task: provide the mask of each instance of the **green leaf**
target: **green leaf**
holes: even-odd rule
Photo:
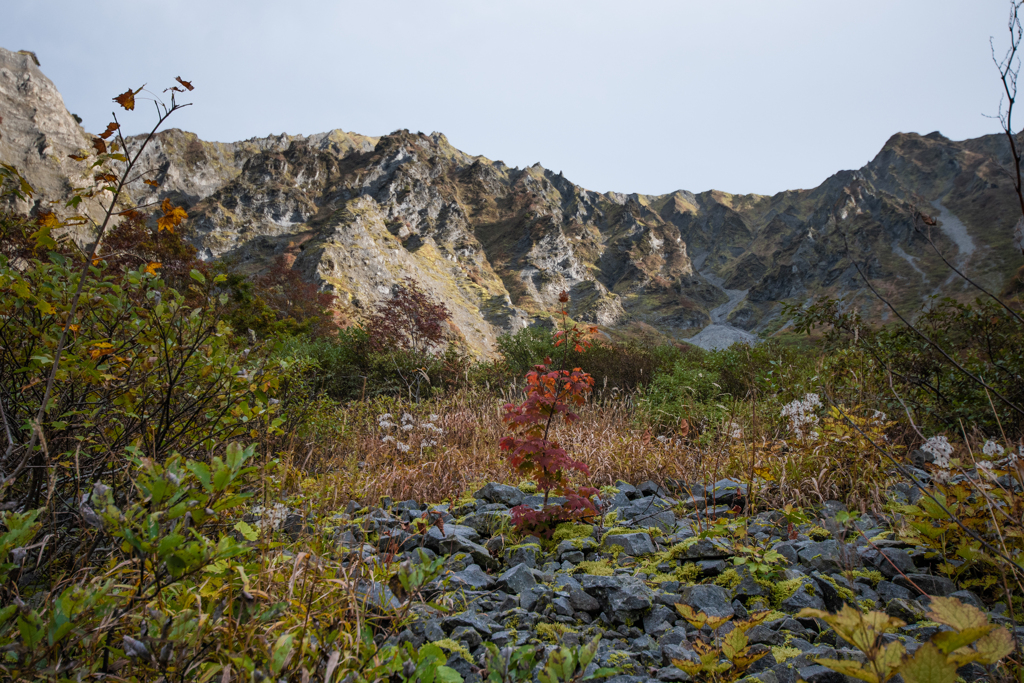
[[[205,284],[206,280],[205,276],[199,271],[193,268],[190,272],[190,277],[197,282],[201,284]]]
[[[913,657],[900,667],[899,672],[903,678],[905,683],[957,683],[957,666],[952,662],[948,661],[945,655],[932,642],[927,642],[916,651]]]
[[[455,670],[445,665],[437,666],[436,673],[436,680],[442,683],[463,683],[463,677]]]
[[[259,535],[259,532],[244,521],[237,522],[233,528],[241,533],[245,539],[251,542],[256,541]]]
[[[277,675],[281,673],[290,658],[294,637],[294,633],[288,633],[279,637],[272,649],[270,667],[273,674]]]

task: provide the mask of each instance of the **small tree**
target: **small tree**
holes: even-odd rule
[[[546,358],[544,363],[537,365],[526,376],[528,398],[521,404],[506,403],[503,418],[511,434],[502,439],[499,447],[508,453],[509,462],[520,474],[536,477],[538,487],[544,494],[544,503],[539,511],[522,504],[512,509],[513,522],[518,529],[549,536],[559,523],[595,515],[598,509],[592,499],[599,491],[591,487],[572,487],[567,480],[568,471],[574,470],[589,476],[588,466],[581,461],[573,460],[557,440],[551,438],[556,416],[570,424],[580,418],[571,408],[583,404],[594,385],[593,377],[579,368],[551,370],[552,358]],[[571,349],[581,353],[589,343],[578,326],[568,326],[567,310],[561,310],[563,329],[555,334],[555,345],[567,353]],[[563,504],[549,505],[549,498],[552,491],[566,499]],[[565,305],[570,297],[563,291],[559,301]]]
[[[444,304],[436,301],[421,289],[415,280],[407,277],[401,283],[394,286],[391,298],[379,305],[367,321],[365,327],[371,343],[377,351],[395,347],[421,354],[427,353],[433,348],[439,347],[446,339],[446,324],[450,317],[450,312]]]

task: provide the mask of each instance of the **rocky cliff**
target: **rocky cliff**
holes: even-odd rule
[[[918,212],[935,218],[932,237],[939,249],[983,283],[998,290],[1020,264],[1010,236],[1018,217],[1005,139],[995,135],[956,143],[938,135],[896,134],[864,169],[839,172],[814,189],[782,192],[773,196],[678,192],[660,196],[591,192],[538,165],[523,170],[460,152],[442,135],[399,131],[376,139],[337,130],[307,137],[282,135],[231,143],[206,142],[189,133],[168,129],[147,149],[146,167],[159,168],[160,187],[132,186],[135,201],[171,198],[189,209],[189,233],[205,258],[227,258],[238,268],[256,272],[282,255],[306,277],[364,309],[389,296],[392,284],[409,275],[452,308],[455,326],[475,350],[486,353],[499,333],[544,321],[564,288],[572,294],[571,316],[612,329],[639,326],[711,346],[779,329],[781,303],[824,294],[842,295],[883,313],[858,280],[854,260],[899,304],[915,306],[932,294],[970,295],[913,228]],[[60,180],[72,174],[61,154],[83,140],[84,132],[69,125],[58,152],[42,153],[38,138],[57,139],[43,130],[44,114],[35,137],[24,132],[0,143],[0,159],[32,171],[46,193],[59,193]],[[9,111],[67,113],[51,85],[0,90],[5,139]],[[3,52],[0,81],[49,83],[27,59]],[[21,117],[28,132],[36,119]]]

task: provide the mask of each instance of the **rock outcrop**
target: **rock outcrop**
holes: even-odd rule
[[[999,291],[1020,263],[1012,244],[1012,228],[1019,218],[1005,138],[995,135],[956,143],[939,135],[896,134],[865,168],[837,173],[814,189],[782,192],[772,196],[680,191],[660,196],[591,192],[538,165],[523,169],[457,151],[443,135],[397,131],[377,139],[337,130],[307,137],[280,135],[234,143],[208,143],[175,128],[156,135],[142,162],[156,171],[157,189],[137,182],[128,189],[137,203],[159,202],[167,196],[190,213],[186,230],[205,258],[225,258],[247,273],[260,271],[283,256],[306,277],[365,311],[390,296],[392,285],[409,276],[454,311],[454,326],[476,351],[487,354],[498,334],[545,322],[563,289],[570,291],[572,318],[612,329],[634,326],[714,347],[782,328],[781,304],[821,295],[841,296],[884,319],[886,310],[865,290],[855,263],[897,303],[911,310],[932,294],[972,296],[966,285],[947,269],[914,224],[920,212],[936,220],[930,236],[940,250],[983,284]],[[47,198],[65,197],[78,168],[66,156],[89,141],[30,57],[0,50],[0,116],[4,116],[0,160],[21,167]]]

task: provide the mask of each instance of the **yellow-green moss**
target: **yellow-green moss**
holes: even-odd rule
[[[826,574],[822,574],[821,578],[831,584],[836,590],[840,598],[848,602],[852,602],[855,596],[853,591],[840,585],[836,580]]]
[[[588,538],[593,536],[593,527],[587,524],[565,523],[558,526],[555,531],[552,538],[556,543],[565,540]]]
[[[610,576],[614,575],[614,571],[608,559],[593,561],[585,561],[578,564],[573,568],[572,572],[581,572],[585,574],[600,576]]]
[[[625,527],[612,527],[605,532],[601,537],[600,542],[602,546],[606,539],[611,536],[632,533],[637,531],[636,529]]]
[[[832,537],[829,531],[820,526],[813,526],[806,534],[814,541],[823,541]]]
[[[803,652],[796,647],[787,647],[778,646],[770,648],[774,657],[779,664],[789,659],[799,656]]]
[[[876,604],[873,599],[864,599],[859,602],[859,607],[865,614],[875,609]]]
[[[558,623],[540,623],[535,625],[535,630],[541,640],[553,643],[558,643],[565,634],[572,633],[578,633],[578,631],[564,624]]]
[[[728,569],[716,578],[713,582],[716,585],[730,590],[736,587],[742,580],[738,573],[735,569]]]
[[[855,578],[865,578],[869,580],[872,587],[876,587],[884,578],[880,571],[876,570],[860,569],[854,569],[851,574]]]
[[[619,668],[622,673],[632,672],[636,669],[636,665],[630,657],[629,652],[619,651],[615,651],[609,654],[608,659],[609,666]]]
[[[773,585],[771,596],[771,603],[774,607],[778,607],[786,600],[792,596],[801,586],[804,582],[802,578],[796,578],[791,580],[778,583]]]
[[[466,660],[472,663],[474,660],[469,650],[462,644],[450,638],[436,641],[433,643],[443,649],[453,654],[457,654]]]
[[[536,483],[532,481],[527,480],[522,482],[518,486],[519,490],[527,494],[533,494],[538,491],[538,487]]]
[[[683,558],[688,550],[699,540],[696,536],[685,539],[685,540],[667,549],[665,553],[668,559],[674,560],[678,560]]]
[[[650,576],[649,581],[653,583],[663,583],[667,581],[677,581],[682,584],[689,585],[696,583],[700,575],[700,569],[696,564],[691,562],[679,566],[669,573],[657,572],[652,574],[647,572]]]

